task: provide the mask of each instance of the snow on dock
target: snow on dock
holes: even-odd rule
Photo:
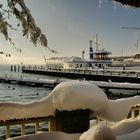
[[[48,79],[36,78],[33,79],[25,77],[19,77],[21,78],[6,76],[1,76],[0,78],[0,82],[7,83],[18,84],[30,86],[43,87],[53,88],[58,84],[65,81],[80,81],[78,80],[61,80],[57,79],[53,80]],[[110,79],[108,82],[100,81],[87,81],[89,82],[96,85],[97,86],[101,88],[108,89],[118,89],[135,90],[140,90],[140,84],[131,83],[123,82],[125,83],[112,82]]]
[[[38,79],[39,78],[33,79],[25,77],[19,77],[21,78],[6,76],[1,76],[0,78],[0,82],[7,83],[19,84],[24,85],[33,86],[48,87],[53,88],[58,84],[57,80],[53,80],[41,79],[42,78]]]
[[[119,89],[134,90],[140,90],[140,84],[129,83],[125,82],[123,83],[113,82],[109,80],[109,82],[99,81],[90,81],[90,83],[92,83],[96,85],[101,88],[115,89]]]

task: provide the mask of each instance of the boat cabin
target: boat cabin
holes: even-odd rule
[[[111,52],[107,51],[105,49],[99,50],[98,50],[94,52],[94,59],[92,63],[93,66],[93,64],[99,68],[110,67],[112,66],[112,62],[109,57],[110,54],[113,54]]]

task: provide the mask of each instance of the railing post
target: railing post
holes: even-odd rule
[[[6,125],[6,139],[10,138],[10,125]]]
[[[23,122],[21,125],[21,136],[24,136],[25,128],[25,124]]]
[[[97,115],[96,117],[96,123],[97,125],[100,121],[99,117]]]
[[[35,133],[37,134],[39,130],[39,122],[36,122],[35,125]]]
[[[127,77],[129,77],[129,72],[127,72]]]
[[[131,110],[131,118],[135,118],[135,109],[133,107]]]
[[[49,122],[48,120],[48,130],[49,132],[54,131],[56,131],[56,119],[52,118],[51,118]]]
[[[56,131],[60,131],[68,133],[81,133],[87,131],[89,128],[90,115],[91,111],[88,109],[79,109],[81,110],[66,111],[62,111],[56,110],[55,116],[56,120]]]

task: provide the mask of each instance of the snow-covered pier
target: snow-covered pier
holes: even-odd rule
[[[84,81],[82,80],[59,80],[58,78],[54,80],[43,79],[35,78],[33,79],[25,77],[17,77],[5,76],[1,76],[0,78],[0,82],[14,84],[24,85],[29,86],[42,87],[53,88],[58,84],[65,81]],[[140,89],[140,84],[134,83],[126,83],[128,82],[121,83],[117,82],[113,82],[110,80],[106,82],[104,81],[88,81],[89,83],[94,84],[97,86],[106,90],[112,89],[116,89],[131,90],[135,90],[139,91]]]
[[[1,76],[0,78],[0,82],[6,83],[17,84],[31,86],[41,87],[45,87],[54,88],[59,82],[57,80],[53,80],[41,79],[42,78],[38,79],[39,78],[34,79],[23,77],[13,77],[9,76],[5,75],[7,76]]]

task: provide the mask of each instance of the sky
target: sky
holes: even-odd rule
[[[0,34],[0,51],[12,54],[10,58],[5,58],[7,57],[1,55],[0,58],[1,59],[0,63],[20,64],[22,62],[25,64],[45,64],[43,57],[44,55],[46,58],[55,57],[76,56],[81,57],[82,51],[85,50],[85,58],[88,59],[89,57],[89,40],[93,40],[93,47],[95,51],[95,37],[97,33],[98,35],[100,45],[98,49],[104,49],[112,52],[112,56],[131,55],[137,53],[137,49],[135,46],[137,39],[140,39],[140,30],[121,29],[124,27],[140,27],[140,22],[139,18],[140,12],[140,8],[126,8],[120,4],[114,4],[111,0],[25,0],[27,6],[30,10],[34,18],[36,23],[41,29],[43,33],[47,36],[48,42],[48,46],[53,49],[58,51],[58,54],[54,54],[47,49],[40,45],[34,46],[26,37],[22,37],[22,31],[20,28],[16,31],[10,31],[9,34],[15,43],[15,47],[22,49],[22,53],[17,52],[11,44],[7,42],[2,34]],[[9,20],[11,24],[16,27],[17,21],[14,17]],[[6,0],[1,0],[0,2],[6,7]],[[102,1],[102,4],[98,4],[101,2]]]

